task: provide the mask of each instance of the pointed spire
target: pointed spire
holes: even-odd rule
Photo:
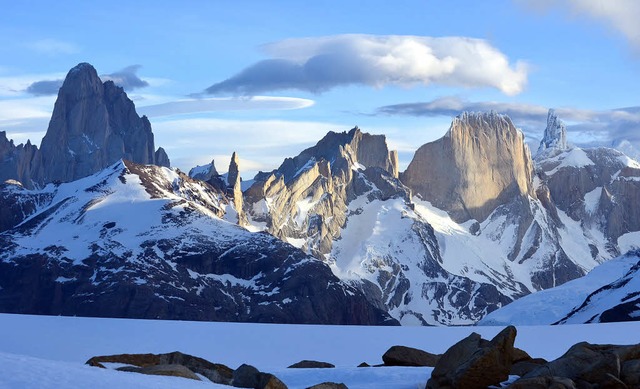
[[[565,150],[569,148],[567,143],[566,126],[564,122],[559,119],[554,109],[549,109],[547,120],[547,125],[545,129],[544,135],[539,147],[538,152],[539,153],[547,149],[552,149]]]

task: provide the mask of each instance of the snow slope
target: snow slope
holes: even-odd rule
[[[123,353],[160,353],[178,350],[235,368],[246,362],[279,377],[291,388],[304,388],[327,380],[343,382],[351,389],[378,388],[423,388],[430,374],[431,368],[354,368],[359,362],[381,363],[381,356],[390,346],[398,344],[440,353],[472,332],[478,332],[485,338],[491,338],[501,331],[500,327],[374,327],[348,326],[284,325],[86,318],[0,314],[0,328],[12,335],[3,337],[0,344],[0,388],[4,388],[143,387],[169,388],[177,382],[184,388],[206,387],[199,383],[167,377],[138,376],[133,373],[109,372],[82,365],[90,356]],[[557,358],[572,345],[578,342],[621,344],[640,343],[640,323],[629,323],[553,326],[519,326],[516,346],[535,356],[551,360]],[[303,359],[315,359],[335,364],[337,369],[285,369],[289,365]]]
[[[621,301],[627,295],[640,290],[640,286],[635,278],[631,278],[630,282],[625,283],[622,289],[605,290],[582,310],[577,310],[592,293],[606,286],[623,280],[639,262],[640,258],[635,255],[627,255],[606,262],[595,268],[585,276],[554,288],[541,291],[523,297],[504,307],[489,314],[477,324],[490,326],[511,324],[518,325],[538,325],[551,324],[561,321],[574,310],[578,311],[572,315],[570,319],[562,322],[576,324],[585,323]]]

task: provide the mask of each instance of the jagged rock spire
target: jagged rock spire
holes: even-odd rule
[[[237,222],[240,225],[246,225],[247,223],[246,217],[243,210],[243,203],[244,205],[241,183],[241,179],[239,171],[239,158],[236,152],[233,152],[230,162],[227,179],[227,183],[228,187],[227,192],[230,197],[232,197],[235,209],[238,215]]]
[[[549,109],[547,120],[547,125],[545,129],[544,135],[539,147],[538,152],[539,153],[547,149],[553,149],[564,150],[568,148],[565,122],[559,119],[554,109]]]
[[[43,184],[55,181],[72,181],[92,174],[110,165],[120,159],[124,159],[143,164],[158,164],[166,166],[170,163],[165,151],[160,149],[156,152],[150,123],[147,118],[138,116],[134,104],[128,97],[122,88],[115,85],[112,81],[102,82],[93,66],[87,63],[80,63],[69,71],[62,86],[59,91],[47,132],[41,143],[41,148],[35,158],[32,170],[32,178],[36,183]]]

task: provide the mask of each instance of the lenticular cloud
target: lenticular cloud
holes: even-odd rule
[[[257,62],[231,77],[213,85],[206,90],[210,94],[252,95],[277,90],[294,89],[318,93],[340,86],[358,84],[379,88],[389,85],[408,87],[435,84],[469,88],[486,87],[495,88],[508,95],[518,94],[524,89],[527,79],[527,66],[521,60],[512,65],[504,54],[484,40],[460,37],[388,36],[360,35],[337,35],[324,37],[290,39],[266,45],[264,49],[270,58]]]

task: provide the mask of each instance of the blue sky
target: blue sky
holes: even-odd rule
[[[215,158],[219,171],[225,171],[232,151],[238,151],[246,174],[275,168],[282,160],[317,142],[328,130],[343,131],[357,125],[365,131],[386,134],[391,146],[400,150],[401,165],[406,166],[416,148],[445,134],[453,115],[464,110],[494,110],[509,114],[534,145],[544,129],[546,110],[553,107],[570,126],[569,141],[580,144],[606,144],[636,152],[640,148],[638,96],[640,76],[640,3],[634,0],[498,0],[486,2],[462,1],[404,1],[400,4],[385,2],[318,1],[314,2],[111,1],[107,3],[72,1],[40,1],[4,2],[0,16],[0,128],[17,142],[31,141],[38,144],[46,129],[55,98],[55,87],[70,68],[83,61],[94,65],[103,79],[110,78],[124,87],[140,111],[149,115],[156,137],[156,145],[165,147],[174,165],[184,170]]]

